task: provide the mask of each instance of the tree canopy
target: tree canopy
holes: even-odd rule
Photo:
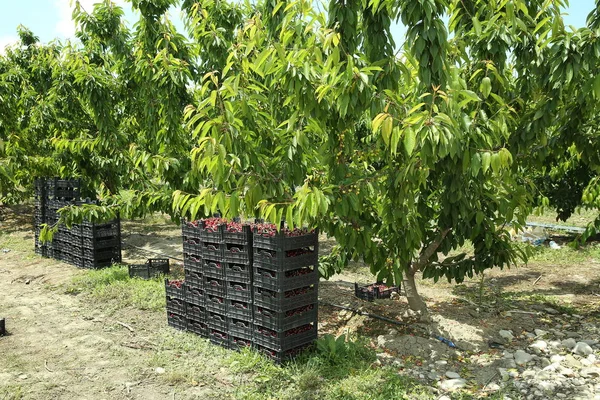
[[[105,206],[63,210],[63,221],[120,211],[127,218],[158,210],[193,219],[219,211],[225,216],[260,216],[277,223],[318,226],[339,244],[321,263],[321,275],[328,277],[352,260],[364,260],[379,279],[405,283],[412,308],[425,308],[415,288],[415,275],[458,282],[493,267],[506,267],[527,256],[510,241],[509,228],[522,227],[534,204],[552,205],[563,217],[579,206],[599,207],[597,101],[600,94],[600,5],[590,14],[587,27],[573,31],[565,27],[561,15],[564,0],[365,0],[354,2],[331,0],[325,15],[309,0],[285,1],[267,0],[245,5],[221,0],[185,0],[181,4],[188,32],[177,32],[166,13],[175,0],[132,0],[141,17],[130,31],[123,22],[123,10],[106,0],[88,14],[76,3],[74,14],[80,43],[39,44],[32,32],[21,29],[21,43],[0,57],[0,202],[9,203],[28,197],[33,175],[81,176],[92,195],[103,199]],[[398,51],[389,29],[395,19],[408,27]],[[473,243],[473,254],[456,253],[467,242]],[[599,218],[586,235],[600,228]]]

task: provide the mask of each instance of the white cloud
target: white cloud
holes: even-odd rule
[[[75,24],[72,20],[72,16],[75,0],[55,0],[55,5],[58,11],[59,18],[55,28],[57,35],[66,38],[73,38],[76,30]],[[79,0],[83,9],[87,12],[92,12],[94,4],[101,2],[103,2],[98,0]],[[114,0],[112,1],[121,7],[126,2],[123,0]]]

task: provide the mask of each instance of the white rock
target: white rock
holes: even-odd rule
[[[436,372],[431,372],[428,374],[428,378],[432,380],[436,381],[440,380],[441,376]]]
[[[552,355],[550,358],[551,363],[559,363],[565,359],[565,357],[560,355]]]
[[[540,352],[544,352],[547,350],[548,346],[547,342],[546,342],[542,340],[538,340],[530,345],[529,347]]]
[[[581,340],[581,342],[583,342],[591,346],[593,346],[599,343],[597,340]]]
[[[164,374],[166,372],[164,368],[160,367],[157,367],[155,370],[156,373],[159,374]]]
[[[536,373],[535,378],[539,380],[548,380],[552,379],[552,373],[549,371],[543,370]]]
[[[574,338],[569,338],[561,341],[562,346],[569,350],[573,349],[576,345],[577,343]]]
[[[579,371],[580,375],[583,377],[596,378],[600,377],[600,368],[597,368],[591,367],[589,368],[584,368]]]
[[[586,356],[593,353],[593,349],[587,343],[583,342],[577,342],[573,349],[572,348],[572,352],[581,356]]]
[[[503,353],[503,357],[506,359],[514,359],[514,354],[510,352],[505,350]]]
[[[442,367],[448,364],[449,363],[445,360],[437,360],[439,361],[435,361],[435,366],[438,367]]]
[[[452,371],[448,371],[444,374],[450,379],[460,379],[460,375],[457,373]]]
[[[562,345],[560,341],[553,340],[548,342],[549,347],[553,348],[554,349],[559,349],[563,346]]]
[[[451,400],[450,397],[444,395],[440,397],[439,396],[438,400]]]
[[[538,388],[547,392],[552,392],[554,391],[556,386],[554,383],[548,381],[544,381],[542,382],[538,382],[537,385]]]
[[[595,363],[597,360],[595,354],[589,354],[587,358],[590,362]]]
[[[511,341],[515,338],[514,337],[511,331],[507,330],[500,330],[499,333],[500,336],[504,339],[510,342]]]
[[[534,331],[536,336],[538,337],[542,337],[546,335],[548,332],[545,331],[540,329],[535,329]]]
[[[24,374],[20,375],[19,374],[19,379],[24,380],[28,378],[28,375]]]
[[[522,377],[525,378],[532,378],[536,376],[537,372],[534,370],[526,370],[522,373]]]
[[[514,354],[514,358],[516,363],[519,365],[524,365],[526,364],[533,359],[532,355],[529,354],[522,350],[517,350]]]
[[[466,387],[467,381],[463,379],[458,378],[460,379],[451,379],[445,380],[440,383],[440,388],[443,390],[448,391],[452,391]]]
[[[553,363],[546,366],[544,366],[543,370],[545,371],[549,371],[553,372],[557,370],[560,366],[560,365],[556,363]]]
[[[560,366],[561,367],[557,368],[557,372],[564,376],[568,377],[572,377],[575,375],[574,371],[570,368],[568,368]]]
[[[492,392],[496,392],[502,388],[497,384],[495,383],[490,383],[486,388],[487,391]]]
[[[592,366],[594,363],[590,361],[586,358],[585,359],[581,359],[581,361],[580,361],[582,365],[582,366],[587,367]]]

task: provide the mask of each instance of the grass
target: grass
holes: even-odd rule
[[[5,400],[19,400],[24,398],[23,388],[19,385],[0,385],[0,399]]]
[[[588,223],[593,221],[598,215],[598,210],[580,210],[573,213],[570,218],[566,221],[556,221],[556,213],[549,210],[545,210],[541,213],[538,213],[531,215],[527,218],[528,222],[546,223],[548,224],[572,226],[585,227]]]
[[[137,278],[130,278],[128,274],[128,269],[124,266],[116,265],[109,268],[98,270],[92,270],[74,277],[72,283],[67,286],[66,292],[70,294],[86,293],[95,301],[106,303],[114,310],[131,307],[143,310],[159,311],[165,309],[164,277],[159,277],[149,280],[144,280]]]
[[[200,382],[212,389],[219,390],[222,397],[249,400],[285,399],[330,400],[336,399],[371,400],[404,399],[431,399],[436,398],[426,387],[406,377],[399,375],[396,370],[390,367],[378,367],[374,365],[375,353],[367,344],[364,339],[345,340],[335,351],[336,355],[319,345],[325,339],[320,339],[315,347],[290,362],[278,365],[255,351],[246,349],[239,352],[234,352],[212,345],[205,339],[186,333],[180,333],[169,330],[164,332],[159,346],[151,357],[149,364],[153,367],[163,367],[166,371],[162,378],[172,385],[196,385]]]

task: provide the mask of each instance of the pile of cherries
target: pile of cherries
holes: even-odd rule
[[[305,267],[297,269],[288,271],[285,272],[285,276],[288,277],[297,277],[309,274],[313,272],[315,270],[310,267]]]
[[[173,281],[168,281],[168,285],[171,287],[175,287],[179,289],[181,289],[182,286],[184,282],[183,280],[171,280]]]
[[[206,230],[210,232],[217,232],[219,228],[222,224],[226,224],[228,222],[224,219],[219,217],[213,217],[205,219],[198,221],[196,221],[192,222],[193,226],[197,226],[195,227],[201,226]]]
[[[285,313],[286,317],[291,317],[296,315],[300,315],[314,309],[314,304],[309,304],[311,305],[308,305],[291,310],[290,310]]]
[[[381,292],[391,288],[382,283],[375,283],[370,285],[365,288],[363,288],[369,292],[374,292],[376,288],[377,289]]]
[[[210,302],[222,304],[224,303],[224,299],[217,296],[211,296],[209,295],[208,297]]]
[[[285,331],[285,337],[287,337],[297,335],[311,330],[315,327],[311,324],[307,324],[296,328],[293,328],[289,330]]]
[[[233,288],[233,290],[243,292],[247,292],[248,290],[248,289],[247,285],[236,283],[231,282],[230,284],[230,288]]]
[[[307,287],[306,287],[294,289],[284,292],[284,297],[286,298],[290,298],[296,296],[305,294],[314,289],[309,286]]]
[[[231,306],[236,307],[234,308],[240,309],[247,310],[248,308],[247,304],[240,302],[232,301]]]

